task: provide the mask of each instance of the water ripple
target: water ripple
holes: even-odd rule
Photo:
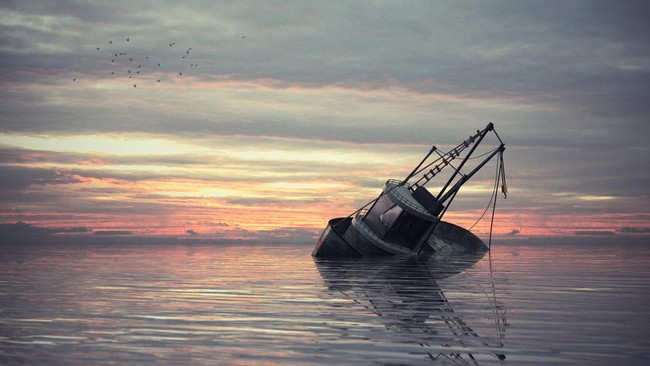
[[[233,364],[237,365],[280,364],[379,364],[406,365],[435,364],[488,365],[501,364],[534,365],[538,364],[643,365],[650,363],[650,317],[647,302],[650,291],[650,250],[642,247],[610,247],[513,245],[496,247],[491,256],[422,261],[395,259],[376,259],[349,261],[313,260],[309,255],[312,246],[195,246],[159,245],[4,247],[0,259],[0,358],[3,364],[93,365],[136,364]]]

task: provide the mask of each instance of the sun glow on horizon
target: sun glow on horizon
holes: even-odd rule
[[[349,145],[344,143],[295,141],[291,144],[274,138],[252,138],[220,136],[198,139],[165,137],[147,134],[33,135],[3,134],[0,138],[0,147],[11,150],[16,162],[10,165],[23,174],[36,176],[22,183],[25,191],[36,197],[59,197],[58,201],[25,203],[15,209],[4,209],[0,214],[3,221],[29,221],[37,224],[70,228],[85,227],[91,232],[100,231],[146,235],[189,235],[220,238],[251,238],[262,233],[276,233],[271,235],[317,235],[330,218],[345,216],[376,197],[386,179],[405,175],[415,159],[411,148],[402,151],[400,146]],[[501,237],[563,235],[616,232],[625,226],[643,227],[645,221],[618,214],[597,217],[592,214],[546,216],[544,207],[512,208],[509,201],[502,202],[500,194],[494,235]],[[471,227],[480,237],[489,231],[489,220],[476,221],[494,188],[491,169],[462,188],[461,196],[444,219],[465,227]],[[594,204],[618,199],[613,196],[561,192],[551,194],[576,209],[581,203]],[[515,186],[513,193],[520,196],[529,194]]]

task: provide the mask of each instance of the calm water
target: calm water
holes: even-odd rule
[[[219,364],[234,365],[285,364],[496,365],[572,364],[579,365],[650,365],[650,247],[627,245],[598,246],[578,245],[551,246],[507,245],[494,247],[492,254],[477,258],[448,258],[444,261],[370,260],[347,262],[315,261],[310,257],[311,246],[237,246],[170,245],[60,246],[0,247],[0,364],[66,365],[147,364]]]

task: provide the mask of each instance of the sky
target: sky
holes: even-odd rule
[[[507,147],[504,156],[509,194],[497,200],[494,234],[496,238],[573,238],[650,239],[650,150],[650,3],[643,1],[265,1],[34,1],[0,1],[0,234],[6,238],[32,234],[69,238],[200,238],[217,242],[223,240],[313,242],[330,218],[346,216],[378,195],[387,179],[405,177],[433,145],[446,151],[492,121]],[[467,228],[475,223],[487,206],[495,179],[492,161],[461,192],[445,219]],[[472,229],[484,239],[489,229],[489,214]]]

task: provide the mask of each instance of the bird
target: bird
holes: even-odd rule
[[[242,35],[241,39],[242,37],[242,39],[245,38],[245,35]]]
[[[140,74],[145,75],[146,73],[142,74],[141,71],[147,68],[142,69],[143,63],[137,64],[136,58],[141,56],[126,56],[129,54],[125,51],[113,50],[109,50],[107,51],[113,53],[113,57],[111,59],[111,63],[117,65],[122,63],[121,55],[126,57],[130,63],[125,65],[132,68],[127,68],[127,72],[128,78],[132,79],[136,82]],[[181,54],[181,58],[190,61],[189,55],[193,49],[192,47],[188,47],[185,51],[186,55]],[[123,71],[123,69],[121,70],[110,71],[110,75],[115,76],[119,76]],[[169,46],[172,47],[176,45],[176,42],[168,42]],[[198,67],[198,64],[193,63],[188,65],[191,67]],[[163,79],[153,79],[156,83],[160,83]],[[113,45],[113,40],[107,40],[107,44]],[[161,62],[155,62],[157,67],[161,68]],[[151,60],[151,56],[145,56],[144,60]],[[185,71],[180,71],[177,75],[182,76]],[[130,42],[130,37],[125,37],[126,42]],[[74,77],[71,81],[76,82],[78,78]],[[96,51],[100,51],[102,47],[96,47]],[[133,87],[136,88],[137,84],[133,82]],[[148,67],[150,66],[149,61],[146,61]],[[244,34],[241,38],[245,38]],[[119,45],[119,38],[117,42]],[[136,64],[138,68],[135,68]],[[142,58],[139,59],[141,62]]]
[[[72,81],[76,81],[76,78],[73,78]]]

